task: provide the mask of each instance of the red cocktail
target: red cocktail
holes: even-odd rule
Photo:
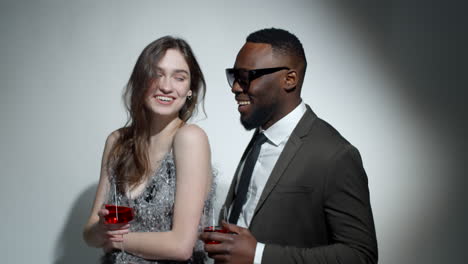
[[[204,232],[215,232],[224,233],[228,233],[228,230],[220,226],[209,226],[204,228]],[[220,244],[220,242],[219,241],[211,240],[205,240],[204,242],[207,244]]]
[[[112,205],[106,204],[105,207],[109,212],[109,214],[104,217],[107,224],[125,224],[133,220],[134,218],[134,212],[132,208],[123,206]]]

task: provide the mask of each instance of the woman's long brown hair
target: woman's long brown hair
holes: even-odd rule
[[[192,92],[192,99],[187,101],[179,112],[179,116],[184,122],[188,120],[196,109],[198,100],[203,101],[205,94],[206,85],[204,77],[200,67],[188,43],[182,39],[170,36],[166,36],[152,42],[143,50],[138,59],[126,87],[123,97],[128,114],[128,119],[124,127],[119,130],[119,137],[111,149],[107,165],[109,172],[115,179],[119,191],[124,192],[127,187],[131,188],[135,186],[143,180],[145,176],[151,173],[151,167],[148,156],[150,124],[150,114],[144,104],[144,98],[151,82],[155,75],[155,70],[158,63],[163,57],[168,49],[175,49],[181,52],[185,59],[190,69],[190,89]]]

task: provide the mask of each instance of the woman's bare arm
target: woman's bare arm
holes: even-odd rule
[[[195,125],[188,125],[179,129],[175,136],[173,147],[176,170],[176,186],[173,225],[172,230],[167,232],[148,232],[130,233],[124,237],[124,247],[126,251],[146,259],[159,259],[186,260],[192,255],[193,249],[198,236],[198,227],[202,213],[205,200],[210,189],[212,180],[211,159],[210,149],[207,136],[203,130]]]

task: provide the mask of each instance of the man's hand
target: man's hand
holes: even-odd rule
[[[205,251],[208,252],[209,257],[214,259],[216,264],[217,263],[253,264],[257,242],[257,241],[248,229],[240,227],[236,225],[227,223],[223,221],[222,225],[229,233],[205,232],[200,235],[200,239],[205,240],[219,241],[219,244],[205,244]]]

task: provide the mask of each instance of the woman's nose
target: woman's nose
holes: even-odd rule
[[[172,86],[169,78],[164,77],[159,79],[159,89],[164,92],[170,92],[172,90]]]

